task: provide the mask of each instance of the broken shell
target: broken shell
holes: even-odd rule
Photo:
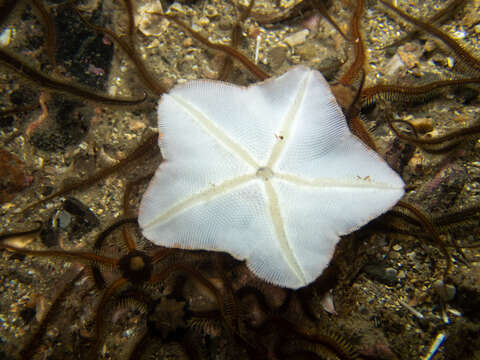
[[[432,131],[433,129],[433,122],[432,118],[414,118],[409,121],[410,123],[415,129],[419,134],[425,134]]]

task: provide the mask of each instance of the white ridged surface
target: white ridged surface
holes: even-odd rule
[[[353,231],[391,208],[404,195],[403,182],[376,153],[369,149],[350,133],[342,113],[320,72],[298,66],[279,77],[247,88],[214,81],[193,81],[177,86],[161,99],[158,110],[161,149],[166,160],[160,165],[141,202],[139,220],[144,236],[159,245],[189,249],[224,251],[247,263],[252,272],[266,281],[289,288],[299,288],[315,280],[329,263],[340,236]]]

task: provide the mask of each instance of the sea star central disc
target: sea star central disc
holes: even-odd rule
[[[160,100],[158,111],[162,154],[165,159],[156,172],[141,202],[139,220],[144,236],[158,245],[188,249],[224,251],[241,260],[245,260],[253,273],[266,281],[289,288],[299,288],[315,280],[329,263],[340,236],[350,233],[391,208],[403,196],[403,181],[378,155],[350,133],[344,117],[325,80],[319,72],[299,66],[278,77],[245,88],[222,82],[197,80],[178,85]]]

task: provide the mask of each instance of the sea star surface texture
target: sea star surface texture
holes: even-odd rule
[[[158,245],[188,249],[198,249],[229,252],[235,259],[245,260],[250,270],[261,279],[285,287],[296,289],[313,282],[328,265],[340,236],[350,233],[394,206],[404,193],[404,182],[383,160],[350,132],[343,114],[322,75],[317,71],[298,66],[278,77],[246,88],[218,81],[198,80],[178,85],[160,99],[158,110],[161,152],[164,158],[140,203],[139,223],[145,237]]]

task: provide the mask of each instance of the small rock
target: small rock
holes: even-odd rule
[[[304,29],[300,31],[292,34],[285,38],[284,41],[287,44],[292,47],[297,46],[295,45],[303,44],[305,41],[310,32],[308,29]]]
[[[71,215],[67,212],[63,210],[59,212],[57,220],[58,226],[58,227],[64,230],[67,229],[70,224],[72,220],[72,215]]]
[[[202,17],[198,20],[198,24],[203,27],[205,27],[209,25],[210,24],[210,20],[206,17]]]
[[[196,63],[196,59],[192,56],[190,55],[186,55],[182,60],[177,63],[177,67],[180,72],[185,73],[192,73],[194,70],[197,64]]]
[[[385,278],[386,278],[388,282],[395,282],[397,278],[397,270],[393,268],[390,267],[385,269]]]
[[[437,294],[442,300],[446,302],[450,301],[454,299],[456,293],[456,289],[454,285],[450,284],[445,284],[442,280],[438,280],[433,283],[432,287],[433,287]]]
[[[253,39],[256,39],[259,34],[260,36],[260,27],[256,25],[252,24],[249,26],[248,26],[246,30],[247,36]]]
[[[284,62],[286,58],[288,49],[284,46],[276,46],[269,51],[269,56],[270,66],[271,66],[273,70],[275,70],[279,69]]]
[[[391,267],[386,267],[386,264],[374,264],[365,266],[364,270],[367,275],[372,278],[380,282],[388,285],[392,285],[398,281],[397,276],[397,270]]]
[[[385,68],[385,72],[387,76],[391,76],[395,74],[398,70],[404,68],[405,65],[402,60],[398,54],[395,54],[395,55],[391,57],[387,64]]]
[[[183,41],[183,46],[185,47],[189,47],[193,45],[193,39],[189,37],[187,38]]]
[[[413,251],[406,254],[406,255],[410,260],[414,260],[416,256],[416,253]]]
[[[152,13],[163,13],[163,9],[161,3],[154,1],[150,2],[146,1],[137,9],[137,13],[135,16],[135,23],[140,32],[146,36],[158,35],[162,33],[164,29],[162,28],[163,24],[162,23],[157,16],[152,15]]]
[[[216,7],[211,5],[208,5],[204,6],[204,12],[207,17],[212,18],[219,16],[219,15],[218,11]]]
[[[129,123],[129,127],[131,131],[143,130],[146,128],[146,124],[144,122],[137,120],[130,120]]]
[[[402,246],[398,244],[396,244],[391,248],[395,251],[400,251],[402,248]]]

